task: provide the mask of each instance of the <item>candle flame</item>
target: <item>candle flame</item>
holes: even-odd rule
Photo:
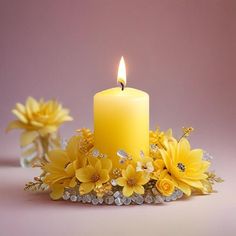
[[[117,78],[117,82],[122,84],[124,87],[126,84],[126,71],[125,62],[123,56],[122,56],[120,61],[119,66]]]

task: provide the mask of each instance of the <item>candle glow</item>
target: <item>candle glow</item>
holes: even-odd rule
[[[123,56],[122,56],[120,61],[118,70],[117,81],[119,83],[123,85],[121,86],[125,86],[126,84],[126,69],[125,62]]]

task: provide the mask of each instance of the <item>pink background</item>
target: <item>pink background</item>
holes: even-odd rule
[[[54,218],[63,209],[66,215],[77,217],[76,209],[55,203],[59,208],[54,209],[46,196],[43,202],[20,191],[25,181],[34,175],[34,170],[24,170],[10,166],[19,155],[18,132],[13,132],[7,135],[3,131],[13,116],[10,111],[16,102],[24,102],[28,94],[36,97],[57,98],[66,106],[70,108],[74,121],[63,126],[61,130],[64,137],[69,137],[79,127],[93,127],[93,116],[92,111],[93,95],[98,91],[116,86],[117,67],[122,54],[125,58],[128,74],[128,86],[147,91],[150,95],[151,125],[153,129],[157,124],[164,129],[172,127],[176,135],[181,135],[181,126],[193,126],[196,130],[191,139],[194,147],[202,147],[214,156],[214,166],[218,173],[228,181],[219,187],[220,193],[204,202],[201,198],[174,205],[183,212],[179,219],[172,217],[178,224],[181,218],[189,217],[191,204],[200,202],[204,207],[197,209],[199,217],[204,209],[215,214],[203,216],[202,222],[211,217],[212,229],[196,228],[202,232],[215,233],[222,232],[213,226],[222,223],[223,218],[228,225],[228,236],[235,230],[231,220],[236,209],[232,186],[235,185],[235,153],[236,111],[235,107],[236,93],[236,0],[120,0],[34,1],[0,0],[0,159],[0,168],[1,178],[9,185],[1,185],[1,203],[7,202],[6,215],[1,215],[5,220],[1,226],[7,231],[8,224],[20,219],[22,211],[27,217],[26,221],[32,221],[31,216],[34,205],[27,201],[34,201],[42,207],[46,205]],[[21,221],[16,227],[10,229],[12,234],[20,230],[26,234],[35,231],[33,227],[28,229]],[[9,197],[9,193],[15,195],[19,194],[20,201],[12,205],[13,200]],[[49,227],[54,234],[55,224],[60,230],[60,224],[53,223]],[[219,208],[218,204],[228,202],[229,206]],[[143,214],[152,217],[154,212],[148,214],[143,207]],[[133,211],[126,216],[135,217],[137,212]],[[176,232],[178,228],[177,224],[171,228]],[[164,220],[168,218],[162,209]],[[83,235],[89,234],[89,230],[85,230]],[[37,209],[40,217],[44,214]],[[108,214],[104,209],[99,213]],[[90,207],[88,213],[94,211]],[[196,217],[191,220],[199,221]],[[95,215],[92,220],[96,221]]]

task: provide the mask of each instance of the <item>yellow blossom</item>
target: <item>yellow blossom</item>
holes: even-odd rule
[[[202,160],[203,152],[201,149],[197,149],[191,150],[190,145],[187,139],[183,138],[178,142],[174,140],[168,143],[166,150],[162,149],[160,151],[162,157],[165,164],[167,170],[170,175],[176,186],[184,192],[187,196],[191,196],[191,187],[198,189],[203,190],[203,185],[201,181],[207,178],[206,172],[210,164],[208,161]]]
[[[76,175],[77,179],[81,182],[79,190],[81,195],[82,194],[86,194],[92,191],[95,187],[100,186],[105,183],[109,181],[110,177],[109,176],[109,172],[111,171],[112,167],[112,163],[108,158],[100,159],[92,157],[89,157],[88,159],[90,164],[85,167],[81,168],[76,171]]]
[[[165,168],[165,164],[163,160],[164,159],[159,159],[159,158],[157,159],[153,162],[154,170],[151,176],[152,179],[156,179],[157,180],[159,178],[160,174],[163,170]]]
[[[64,190],[64,188],[69,187],[75,187],[76,183],[77,183],[76,179],[75,174],[76,169],[80,168],[86,165],[87,160],[84,156],[79,153],[79,149],[77,148],[79,144],[79,140],[77,136],[73,136],[69,141],[65,151],[60,149],[49,151],[48,156],[49,162],[45,164],[42,168],[45,171],[46,175],[44,179],[44,183],[48,185],[52,191],[50,195],[52,199],[56,200],[62,197]]]
[[[174,182],[173,182],[171,177],[168,175],[167,170],[165,170],[160,173],[158,181],[156,183],[156,187],[160,193],[164,195],[165,196],[169,196],[174,192],[175,186]]]
[[[140,194],[144,194],[144,189],[143,185],[147,183],[149,181],[149,177],[143,172],[137,172],[133,166],[129,164],[125,170],[122,170],[122,177],[121,177],[117,179],[117,183],[119,186],[123,186],[123,195],[127,197],[131,196],[134,193]]]
[[[154,131],[150,131],[150,144],[158,145],[157,146],[160,150],[160,148],[164,148],[168,143],[170,141],[173,139],[172,133],[172,129],[168,129],[166,132],[160,131],[160,129],[158,128]]]
[[[54,133],[58,129],[60,125],[66,121],[71,121],[72,117],[69,114],[69,110],[63,108],[61,104],[54,100],[45,101],[42,99],[38,101],[31,97],[28,97],[25,104],[17,103],[15,107],[11,112],[16,116],[17,120],[10,122],[6,130],[8,131],[13,129],[17,129],[17,128],[25,130],[21,136],[21,146],[25,146],[29,144],[39,135],[43,137],[49,134]]]

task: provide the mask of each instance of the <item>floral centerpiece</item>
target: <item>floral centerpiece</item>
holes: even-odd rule
[[[48,152],[38,165],[42,170],[42,174],[33,181],[26,184],[25,189],[36,191],[49,191],[52,199],[57,200],[62,199],[74,202],[91,203],[94,205],[102,204],[115,205],[146,204],[157,204],[170,201],[175,200],[184,196],[188,197],[194,194],[209,194],[213,192],[213,183],[224,181],[208,170],[211,163],[211,156],[201,149],[192,149],[187,138],[193,130],[193,128],[183,128],[183,134],[178,140],[173,136],[171,128],[165,132],[158,130],[150,131],[150,152],[147,157],[140,149],[140,157],[134,158],[123,150],[118,150],[117,155],[120,161],[118,166],[113,164],[113,159],[95,148],[93,133],[88,129],[80,129],[76,135],[70,138],[65,148],[58,148]]]

